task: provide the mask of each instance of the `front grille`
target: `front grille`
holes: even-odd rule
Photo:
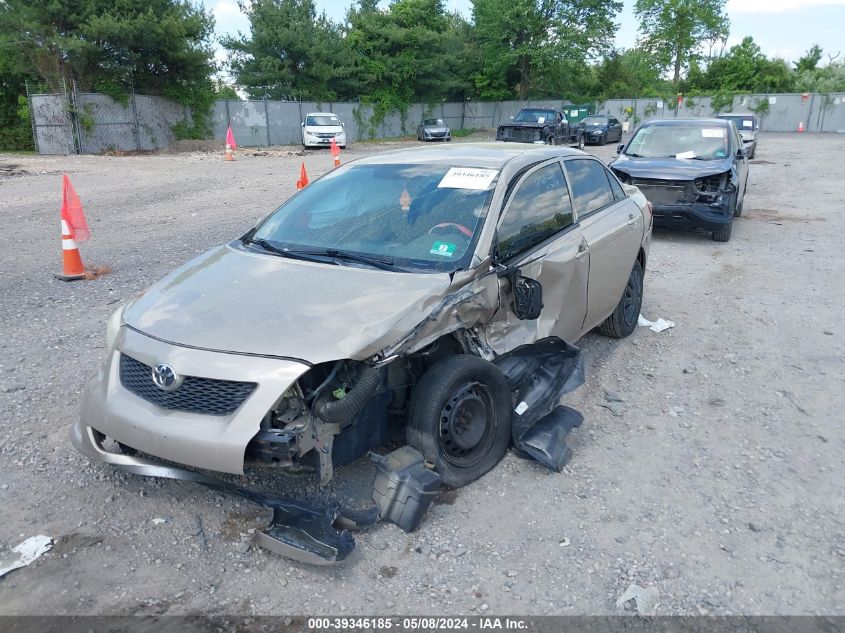
[[[333,138],[337,135],[335,133],[319,132],[315,135],[319,138]]]
[[[120,380],[124,388],[141,398],[162,408],[206,415],[228,415],[234,412],[256,388],[257,383],[220,380],[186,375],[179,388],[174,391],[164,391],[153,382],[151,367],[125,354],[120,355]]]
[[[631,183],[636,185],[650,202],[655,205],[666,204],[686,203],[692,201],[691,181],[677,181],[653,179],[634,178]]]
[[[541,139],[541,133],[539,129],[533,128],[505,127],[502,131],[502,138],[508,140],[527,142],[533,142]]]

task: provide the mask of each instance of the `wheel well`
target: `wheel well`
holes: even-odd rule
[[[637,260],[640,264],[643,271],[644,273],[646,266],[646,257],[645,250],[641,247],[639,251],[637,256]]]

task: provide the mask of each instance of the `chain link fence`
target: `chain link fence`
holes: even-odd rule
[[[371,105],[359,102],[328,102],[278,101],[266,100],[220,100],[215,102],[211,115],[211,137],[224,143],[227,129],[230,124],[239,146],[292,145],[302,143],[301,124],[308,112],[333,112],[344,122],[349,142],[372,139],[415,135],[417,126],[423,118],[440,118],[453,129],[492,129],[506,122],[524,107],[541,107],[565,110],[570,102],[562,100],[545,100],[482,102],[476,101],[414,104],[403,112],[392,112],[378,119]],[[175,143],[174,124],[191,121],[191,111],[161,97],[131,93],[123,103],[105,95],[78,91],[75,86],[66,94],[28,93],[35,146],[41,154],[100,153],[112,151],[155,150]],[[778,132],[797,131],[802,124],[807,132],[845,132],[845,93],[827,94],[804,94],[750,95],[734,97],[732,104],[722,104],[721,111],[758,112],[762,130]],[[683,98],[680,104],[657,98],[609,100],[596,105],[595,112],[615,116],[633,128],[650,119],[672,117],[709,117],[715,114],[711,97]]]

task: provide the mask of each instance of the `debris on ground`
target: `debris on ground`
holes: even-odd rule
[[[38,535],[29,538],[12,549],[10,555],[0,561],[0,577],[14,570],[28,565],[43,554],[51,549],[53,542],[53,538],[43,535]]]
[[[653,615],[658,605],[659,592],[656,587],[643,588],[635,583],[631,583],[624,593],[617,599],[616,604],[618,608],[626,608],[626,604],[630,603],[639,615]]]
[[[660,318],[655,321],[651,321],[645,318],[640,314],[637,321],[639,326],[647,327],[651,330],[658,333],[671,328],[675,328],[675,322]]]

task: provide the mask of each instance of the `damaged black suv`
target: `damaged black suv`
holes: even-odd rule
[[[748,174],[748,161],[742,140],[732,122],[718,119],[673,119],[651,121],[641,126],[627,144],[620,145],[618,149],[619,156],[609,167],[625,183],[636,185],[653,205],[654,226],[696,228],[712,231],[713,241],[727,242],[731,237],[733,218],[741,214],[743,206]]]

